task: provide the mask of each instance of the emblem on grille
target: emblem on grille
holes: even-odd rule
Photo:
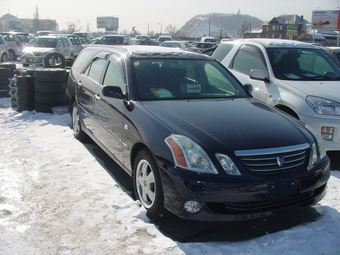
[[[277,157],[276,160],[277,158],[277,163],[279,167],[282,167],[284,164],[284,157],[280,156],[282,157]]]

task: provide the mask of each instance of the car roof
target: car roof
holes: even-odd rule
[[[40,38],[52,38],[50,39],[55,38],[62,37],[67,38],[67,36],[63,35],[45,35],[37,37],[37,39]]]
[[[252,38],[248,39],[240,39],[229,41],[221,41],[221,44],[230,44],[251,43],[260,44],[262,45],[266,48],[273,48],[278,47],[283,48],[281,47],[294,48],[311,48],[318,49],[318,47],[314,45],[308,43],[297,41],[284,39],[280,39],[260,38]]]
[[[184,59],[182,58],[193,59],[201,59],[210,60],[208,59],[214,60],[210,56],[202,54],[182,50],[177,48],[163,47],[156,46],[150,45],[111,45],[106,45],[92,44],[85,48],[94,48],[101,49],[104,51],[120,52],[132,58],[177,58]]]
[[[105,37],[125,37],[130,35],[122,34],[110,34],[108,35],[104,35],[100,36],[100,38]]]

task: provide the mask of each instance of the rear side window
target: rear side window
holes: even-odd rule
[[[220,44],[216,49],[212,55],[212,57],[216,59],[221,62],[230,51],[233,47],[233,44]]]
[[[72,66],[72,69],[76,71],[77,73],[81,73],[85,67],[89,62],[91,58],[95,55],[96,51],[94,49],[88,48],[87,49],[82,51],[81,54],[78,55]]]

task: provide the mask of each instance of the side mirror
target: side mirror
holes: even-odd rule
[[[124,94],[119,86],[104,86],[102,90],[102,93],[104,96],[119,99],[121,99],[125,100],[126,99],[126,95]]]
[[[265,81],[267,79],[264,72],[262,70],[258,69],[251,69],[250,72],[249,77],[250,75],[250,78],[258,80],[262,80]]]

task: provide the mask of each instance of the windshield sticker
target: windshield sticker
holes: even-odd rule
[[[201,84],[195,83],[197,84],[181,84],[180,88],[180,92],[183,93],[201,93]]]
[[[151,91],[156,97],[161,98],[173,98],[174,96],[171,92],[165,89],[161,88],[152,88]]]

